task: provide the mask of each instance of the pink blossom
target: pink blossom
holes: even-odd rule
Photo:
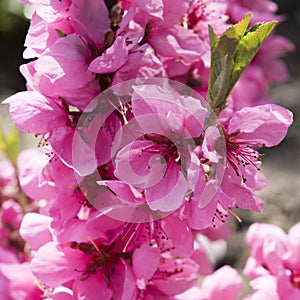
[[[60,19],[68,18],[69,17],[69,13],[68,13],[70,5],[71,5],[71,0],[64,0],[60,1],[50,0],[41,1],[37,0],[22,0],[22,2],[33,5],[37,14],[38,15],[43,19],[47,21],[48,22],[54,22]]]
[[[156,55],[161,59],[165,66],[167,70],[169,77],[173,77],[175,76],[182,75],[182,73],[186,73],[191,65],[199,60],[204,51],[203,46],[200,39],[191,31],[179,25],[172,26],[174,27],[157,29],[149,38],[148,43],[152,46],[155,51]],[[169,69],[168,64],[172,63]]]
[[[189,201],[185,205],[185,213],[193,229],[203,229],[211,224],[215,227],[221,225],[232,211],[235,206],[256,211],[261,211],[263,202],[254,192],[266,187],[266,181],[264,175],[259,172],[260,165],[259,154],[256,149],[263,145],[269,147],[276,145],[281,142],[286,134],[288,128],[292,122],[292,113],[286,109],[275,105],[271,104],[253,107],[247,107],[236,112],[222,125],[224,132],[224,139],[226,140],[221,141],[222,134],[214,127],[207,129],[202,148],[203,152],[201,155],[208,159],[209,163],[205,168],[211,168],[211,163],[216,163],[216,178],[212,178],[206,183],[204,188],[200,194],[194,193]],[[215,152],[216,146],[220,143],[225,143],[226,147],[226,153],[221,153]],[[226,156],[225,166],[220,159],[222,155]]]
[[[24,216],[20,230],[20,234],[22,237],[29,245],[32,250],[37,250],[52,238],[50,230],[50,224],[51,218],[47,216],[41,214],[35,213],[28,213]]]
[[[35,12],[32,17],[31,21],[30,26],[27,33],[24,46],[26,47],[22,56],[27,59],[30,58],[39,57],[53,44],[60,38],[59,32],[66,34],[70,34],[74,33],[74,30],[70,23],[69,19],[60,19],[53,22],[48,22],[42,18]]]
[[[299,287],[299,224],[294,225],[289,231],[287,235],[277,226],[269,224],[261,224],[255,223],[249,228],[246,239],[251,251],[244,270],[245,274],[254,279],[249,283],[257,291],[248,299],[256,299],[260,296],[266,299],[271,295],[275,299],[298,299],[300,294]]]
[[[0,209],[0,257],[0,263],[17,264],[26,260],[27,256],[24,252],[24,242],[19,234],[19,229],[20,225],[23,215],[23,211],[21,206],[16,200],[12,199],[8,199],[2,203]]]
[[[114,72],[127,62],[128,55],[128,51],[126,48],[126,40],[122,37],[117,37],[115,41],[111,47],[106,50],[106,52],[92,61],[89,67],[89,70],[95,73],[103,74],[106,73],[110,73]]]
[[[210,0],[206,1],[200,1],[194,0],[191,4],[188,11],[186,19],[186,23],[188,28],[193,30],[197,34],[204,45],[205,49],[204,53],[201,55],[201,59],[207,69],[210,65],[210,44],[208,32],[208,25],[212,26],[216,34],[219,35],[223,33],[227,29],[228,25],[226,23],[228,20],[228,16],[226,15],[227,3],[223,1],[214,1]]]
[[[247,13],[251,13],[253,16],[251,20],[251,24],[263,21],[266,22],[276,20],[281,21],[282,17],[274,14],[278,8],[277,4],[270,0],[262,0],[256,1],[254,5],[253,2],[249,0],[244,1],[232,0],[228,0],[227,12],[233,21],[233,22],[237,22],[243,18]]]
[[[41,299],[43,293],[35,283],[36,279],[31,272],[30,268],[30,264],[27,262],[20,264],[15,264],[11,263],[11,264],[0,263],[0,278],[2,277],[6,282],[7,291],[6,292],[9,296],[6,298],[2,298],[5,300],[25,300],[29,299],[36,300]],[[0,279],[0,283],[3,283],[3,281]]]
[[[10,161],[6,160],[1,160],[0,163],[0,197],[1,201],[2,201],[6,200],[12,197],[16,194],[18,190],[16,174],[14,167]]]
[[[36,61],[35,68],[37,72],[47,79],[53,84],[59,88],[71,89],[84,87],[88,83],[93,80],[93,76],[91,72],[88,71],[88,66],[91,60],[91,54],[84,40],[75,34],[71,34],[66,37],[61,38],[55,43]],[[73,77],[75,73],[77,76]]]
[[[188,299],[207,300],[214,299],[218,300],[224,299],[233,300],[238,298],[238,294],[242,288],[242,279],[235,269],[234,269],[229,266],[224,266],[217,270],[211,275],[205,277],[200,287],[194,287],[182,294],[177,296],[176,299]]]
[[[94,243],[82,243],[72,242],[71,245],[59,246],[52,242],[49,242],[39,249],[36,256],[32,262],[33,271],[41,281],[52,287],[56,287],[59,285],[72,280],[73,291],[76,298],[87,297],[90,299],[111,299],[113,293],[117,299],[121,299],[122,295],[127,295],[128,299],[132,298],[135,290],[134,278],[130,267],[126,261],[115,253],[109,246]],[[91,290],[94,285],[97,292]],[[51,257],[48,256],[51,252]]]
[[[51,178],[46,174],[48,173],[43,172],[45,167],[49,162],[49,158],[45,154],[41,152],[36,149],[28,149],[21,152],[18,158],[19,176],[19,181],[22,188],[26,195],[31,198],[36,200],[43,199],[50,199],[55,196],[56,192],[55,188],[55,184]]]
[[[6,99],[4,103],[9,103],[10,107],[9,111],[15,124],[21,129],[30,133],[41,134],[45,134],[50,132],[59,125],[63,123],[67,118],[67,114],[61,106],[56,103],[53,99],[45,97],[37,92],[29,91],[25,92],[20,92]]]
[[[60,87],[50,82],[49,78],[48,78],[37,72],[36,68],[35,70],[36,60],[25,65],[21,65],[20,70],[22,74],[26,79],[27,83],[27,89],[30,90],[37,91],[42,94],[48,97],[56,99],[61,102],[62,101],[68,105],[72,105],[79,108],[84,109],[87,105],[95,96],[99,94],[100,90],[99,83],[95,80],[93,80],[84,86],[80,88],[65,89],[64,86]]]
[[[114,139],[119,142],[114,148],[117,153],[115,161],[115,175],[119,181],[105,181],[99,184],[104,184],[123,200],[141,204],[146,201],[151,209],[166,212],[173,211],[181,206],[188,188],[188,182],[181,171],[181,167],[177,160],[186,161],[190,160],[188,147],[183,140],[201,135],[206,109],[201,106],[200,101],[190,97],[185,98],[176,94],[170,95],[158,86],[153,85],[147,86],[142,85],[135,88],[132,100],[132,109],[134,117],[127,126],[122,129]],[[131,136],[126,131],[138,133],[135,141],[122,141],[122,137]],[[140,132],[144,133],[143,137],[139,138]],[[144,189],[143,196],[139,189]],[[161,189],[162,184],[166,189]],[[173,101],[177,98],[177,104]]]
[[[289,78],[289,74],[287,68],[282,60],[278,59],[283,55],[288,52],[295,51],[295,46],[291,43],[292,42],[281,36],[275,35],[273,34],[264,42],[258,54],[255,58],[254,62],[256,66],[261,68],[267,81],[271,83],[274,82],[281,82],[285,81]]]
[[[110,23],[109,14],[106,7],[104,0],[94,1],[91,2],[86,0],[73,0],[70,9],[70,14],[71,22],[77,34],[86,38],[89,43],[95,45],[99,50],[103,46],[105,35],[110,29]]]
[[[1,207],[0,218],[2,226],[9,228],[11,230],[15,229],[19,229],[23,216],[23,212],[21,207],[17,202],[12,199],[8,199],[8,200],[3,203],[2,203]]]
[[[14,123],[22,130],[41,136],[42,152],[26,150],[18,158],[17,171],[7,162],[0,165],[1,210],[0,215],[0,293],[6,299],[47,299],[52,300],[97,299],[236,299],[242,284],[240,276],[227,265],[212,273],[213,267],[225,253],[224,239],[228,237],[228,230],[221,227],[232,214],[236,207],[261,212],[263,201],[254,193],[266,186],[266,179],[260,171],[261,162],[258,148],[278,145],[285,136],[293,118],[289,111],[274,104],[254,105],[265,101],[269,83],[285,80],[288,75],[278,56],[293,49],[293,45],[278,36],[271,36],[242,77],[232,94],[227,107],[218,118],[208,118],[205,101],[185,85],[176,85],[163,77],[174,78],[206,94],[209,74],[210,57],[208,25],[219,35],[233,22],[243,19],[245,12],[254,12],[253,22],[283,18],[274,14],[278,6],[269,0],[251,1],[224,0],[188,1],[156,0],[117,1],[57,0],[22,0],[34,7],[35,11],[25,43],[24,57],[37,59],[19,68],[27,81],[27,92],[18,93],[7,100]],[[277,227],[256,224],[251,227],[246,238],[252,252],[244,271],[252,280],[250,284],[256,292],[247,299],[299,299],[299,225],[295,225],[287,235]],[[16,201],[22,196],[26,198],[21,207]],[[197,286],[200,274],[208,276]],[[18,195],[19,186],[26,195]],[[130,79],[136,80],[121,84]]]

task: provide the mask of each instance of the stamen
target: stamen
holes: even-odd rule
[[[127,248],[130,243],[133,239],[136,234],[137,231],[140,225],[140,223],[139,223],[136,228],[135,228],[130,236],[127,241],[122,251],[124,254],[127,250]]]
[[[43,292],[47,291],[46,290],[45,286],[40,282],[41,281],[36,280],[35,279],[34,284]]]
[[[98,252],[98,253],[102,254],[102,253],[98,247],[92,239],[91,236],[88,236],[88,239],[94,247]]]
[[[236,218],[239,223],[243,222],[242,221],[242,219],[234,212],[229,208],[228,210],[230,214]]]

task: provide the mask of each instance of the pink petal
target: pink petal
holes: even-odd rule
[[[191,256],[194,250],[193,247],[194,241],[194,237],[190,229],[184,221],[178,217],[173,214],[168,216],[161,221],[164,231],[166,235],[171,241],[174,248],[171,251],[171,255],[174,257],[187,257]]]
[[[166,164],[162,163],[161,160],[162,158],[160,154],[156,154],[142,150],[148,147],[155,147],[154,143],[150,141],[139,141],[139,140],[127,145],[118,152],[115,161],[116,168],[115,171],[115,175],[121,180],[138,188],[147,188],[153,186],[159,182],[163,176],[165,172],[166,168]]]
[[[77,277],[73,284],[74,298],[76,300],[82,300],[86,299],[91,300],[111,300],[112,298],[112,291],[108,288],[107,287],[106,283],[102,276],[97,274],[97,275],[92,274],[88,276],[83,280],[80,279],[80,276]]]
[[[284,299],[285,298],[280,298],[277,291],[278,287],[277,286],[277,278],[273,276],[267,275],[266,276],[262,276],[255,279],[250,282],[250,286],[256,291],[252,296],[250,299],[253,300],[267,300],[271,299],[278,300]]]
[[[116,39],[112,46],[106,50],[106,52],[92,61],[88,69],[92,72],[100,74],[109,73],[115,72],[117,70],[123,65],[126,63],[128,56],[128,51],[126,46],[126,42],[124,38],[119,36]]]
[[[75,30],[79,35],[83,35],[89,42],[93,44],[99,48],[103,46],[105,35],[106,32],[110,31],[110,24],[109,13],[105,4],[104,0],[94,1],[90,2],[89,0],[73,0],[70,9],[70,15],[72,24]]]
[[[115,266],[116,267],[116,271],[112,277],[112,286],[114,287],[114,291],[112,299],[121,299],[119,300],[135,299],[136,291],[135,279],[132,268],[128,263],[128,262],[123,259],[121,259],[120,263]]]
[[[44,19],[39,16],[35,12],[32,16],[30,26],[27,33],[24,46],[27,47],[22,55],[26,59],[40,57],[42,53],[59,39],[60,39],[57,29],[66,34],[74,33],[74,30],[69,20],[65,19],[58,20],[55,22],[48,22]]]
[[[9,281],[9,287],[10,297],[7,299],[18,300],[24,300],[29,299],[36,300],[41,298],[43,293],[37,286],[35,283],[37,279],[33,275],[30,269],[30,264],[27,262],[20,264],[0,264],[0,274],[2,273]],[[0,297],[3,297],[2,293]],[[0,282],[1,284],[1,279]]]
[[[102,181],[96,182],[101,186],[106,186],[122,200],[126,202],[138,203],[142,203],[144,202],[144,198],[142,194],[132,186],[128,185],[128,184],[121,181],[113,180],[109,180],[111,181]]]
[[[73,168],[72,146],[73,139],[74,135],[74,129],[73,127],[65,126],[61,126],[54,129],[53,133],[50,137],[49,141],[54,151],[66,166]]]
[[[52,131],[56,127],[65,123],[67,119],[67,114],[53,99],[47,98],[37,92],[29,91],[20,92],[6,99],[3,103],[9,103],[10,105],[9,111],[11,115],[13,121],[17,127],[24,131],[31,133],[40,134],[44,134]]]
[[[286,266],[292,269],[294,269],[296,265],[297,267],[295,268],[299,269],[300,261],[300,257],[299,253],[300,247],[300,236],[299,232],[300,228],[300,223],[297,223],[290,229],[288,233],[287,244],[286,243],[287,248],[287,252],[284,256],[284,262]]]
[[[167,295],[172,296],[182,293],[196,283],[198,277],[199,265],[194,261],[190,259],[186,259],[181,261],[180,260],[174,261],[176,260],[168,260],[159,266],[159,271],[163,273],[166,272],[174,272],[174,269],[182,269],[182,271],[166,278],[162,278],[158,273],[158,278],[153,278],[152,280],[155,287]]]
[[[57,191],[54,185],[54,182],[48,178],[43,176],[43,171],[46,166],[49,162],[48,159],[44,153],[42,153],[36,149],[29,149],[22,151],[19,155],[18,159],[19,177],[19,181],[22,188],[26,195],[32,198],[37,200],[42,199],[52,199],[56,195]]]
[[[198,229],[198,230],[206,228],[210,226],[212,221],[212,218],[216,210],[217,204],[217,199],[215,196],[207,205],[201,208],[199,206],[198,202],[193,200],[189,202],[185,203],[185,214],[192,229]]]
[[[134,251],[132,259],[133,269],[136,279],[142,279],[145,281],[145,285],[147,285],[148,280],[150,280],[157,269],[159,265],[160,257],[160,250],[156,247],[151,247],[147,244],[143,244],[138,248]]]
[[[152,210],[159,210],[164,212],[168,212],[173,211],[180,207],[184,202],[184,198],[186,193],[188,189],[188,185],[187,181],[184,176],[181,172],[181,167],[175,162],[169,162],[168,169],[163,179],[156,185],[145,190],[145,197],[147,202],[149,206]]]
[[[237,299],[237,294],[241,291],[243,282],[241,277],[238,274],[236,270],[229,266],[223,266],[212,274],[204,278],[201,286],[201,290],[209,295],[209,299],[219,300],[228,299]]]
[[[270,104],[253,107],[246,107],[235,113],[230,121],[228,128],[228,134],[238,132],[240,133],[236,136],[236,140],[251,141],[255,141],[259,145],[265,144],[267,147],[274,146],[280,143],[285,136],[289,127],[293,120],[293,115],[289,110],[274,104]]]
[[[18,202],[12,199],[9,199],[2,203],[1,208],[1,212],[0,216],[1,224],[3,224],[3,227],[7,227],[11,229],[19,229],[21,222],[23,218],[23,212],[21,207]]]
[[[48,79],[59,88],[66,89],[77,89],[85,86],[94,79],[93,74],[88,70],[88,66],[91,60],[91,55],[90,51],[79,36],[75,34],[72,34],[60,39],[54,44],[36,61],[35,66],[36,72]]]
[[[79,270],[84,270],[87,262],[84,261],[82,252],[77,251],[70,248],[65,250],[65,253],[55,242],[49,242],[40,248],[31,263],[32,272],[40,281],[52,287],[56,287],[68,281],[80,276]]]
[[[32,250],[38,250],[42,246],[48,242],[52,241],[52,235],[49,229],[51,220],[51,218],[47,216],[41,214],[35,213],[27,213],[24,217],[21,225],[20,232],[22,237],[29,245]]]
[[[129,53],[127,63],[122,66],[116,73],[113,79],[113,85],[127,80],[138,78],[145,78],[162,77],[160,78],[166,77],[166,73],[163,64],[160,59],[156,56],[153,48],[149,44],[144,44],[138,49],[141,51],[134,51]]]
[[[180,59],[180,61],[183,65],[190,66],[194,62],[198,61],[201,57],[204,51],[203,42],[194,34],[189,30],[177,24],[172,27],[168,28],[163,28],[159,30],[152,35],[149,41],[150,45],[154,48],[158,56],[162,56],[163,58],[174,59]]]

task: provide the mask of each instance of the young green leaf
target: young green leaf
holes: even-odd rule
[[[243,20],[228,29],[218,38],[211,27],[209,25],[209,34],[211,46],[211,65],[208,92],[208,101],[212,108],[217,114],[226,107],[227,98],[239,78],[247,66],[248,66],[263,42],[270,33],[276,24],[276,22],[262,23],[258,23],[247,30],[250,21],[251,15],[247,14]]]
[[[245,69],[250,63],[259,49],[263,42],[266,38],[271,32],[276,25],[276,22],[271,22],[263,24],[261,22],[258,27],[254,25],[245,35],[240,42],[236,50],[234,58],[234,66],[231,78],[231,84],[230,88],[232,89],[241,75]],[[252,30],[254,26],[256,30]]]
[[[18,154],[20,150],[20,141],[18,133],[16,128],[14,126],[13,128],[6,137],[2,129],[2,123],[0,119],[0,149],[7,158],[14,164],[16,164]]]

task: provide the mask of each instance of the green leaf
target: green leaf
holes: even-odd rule
[[[238,80],[245,69],[250,63],[258,51],[260,47],[264,41],[275,27],[277,23],[275,22],[270,22],[264,24],[260,23],[258,27],[254,25],[241,40],[236,50],[234,58],[234,66],[231,77],[231,84],[230,88],[232,89]]]
[[[211,65],[208,92],[208,101],[212,108],[217,114],[226,107],[227,98],[239,78],[245,69],[249,64],[257,52],[259,48],[265,39],[270,33],[276,24],[276,22],[262,23],[258,23],[247,30],[250,21],[251,15],[247,14],[243,20],[228,29],[218,38],[214,32],[211,26],[209,26],[209,34],[211,46]]]
[[[8,149],[9,151],[8,155],[10,159],[13,163],[16,163],[18,155],[20,151],[20,140],[18,132],[16,128],[14,126],[7,137],[7,141],[6,139]]]
[[[58,36],[62,38],[62,37],[66,37],[68,35],[66,34],[59,29],[55,29],[56,33],[57,31]]]
[[[211,49],[211,53],[212,55],[215,50],[218,40],[219,40],[213,29],[209,24],[208,26],[209,30],[209,34]]]
[[[251,16],[249,13],[243,20],[236,24],[231,27],[224,32],[219,39],[217,37],[213,31],[211,27],[209,27],[209,31],[211,46],[211,64],[209,84],[209,100],[214,103],[210,103],[214,108],[223,107],[224,97],[227,98],[230,85],[229,79],[233,66],[233,59],[235,51],[241,39],[245,33],[249,23]]]
[[[2,123],[0,119],[0,149],[9,160],[15,165],[17,160],[18,154],[20,150],[20,141],[18,133],[16,128],[14,126],[12,129],[6,137],[4,133],[2,127]]]

